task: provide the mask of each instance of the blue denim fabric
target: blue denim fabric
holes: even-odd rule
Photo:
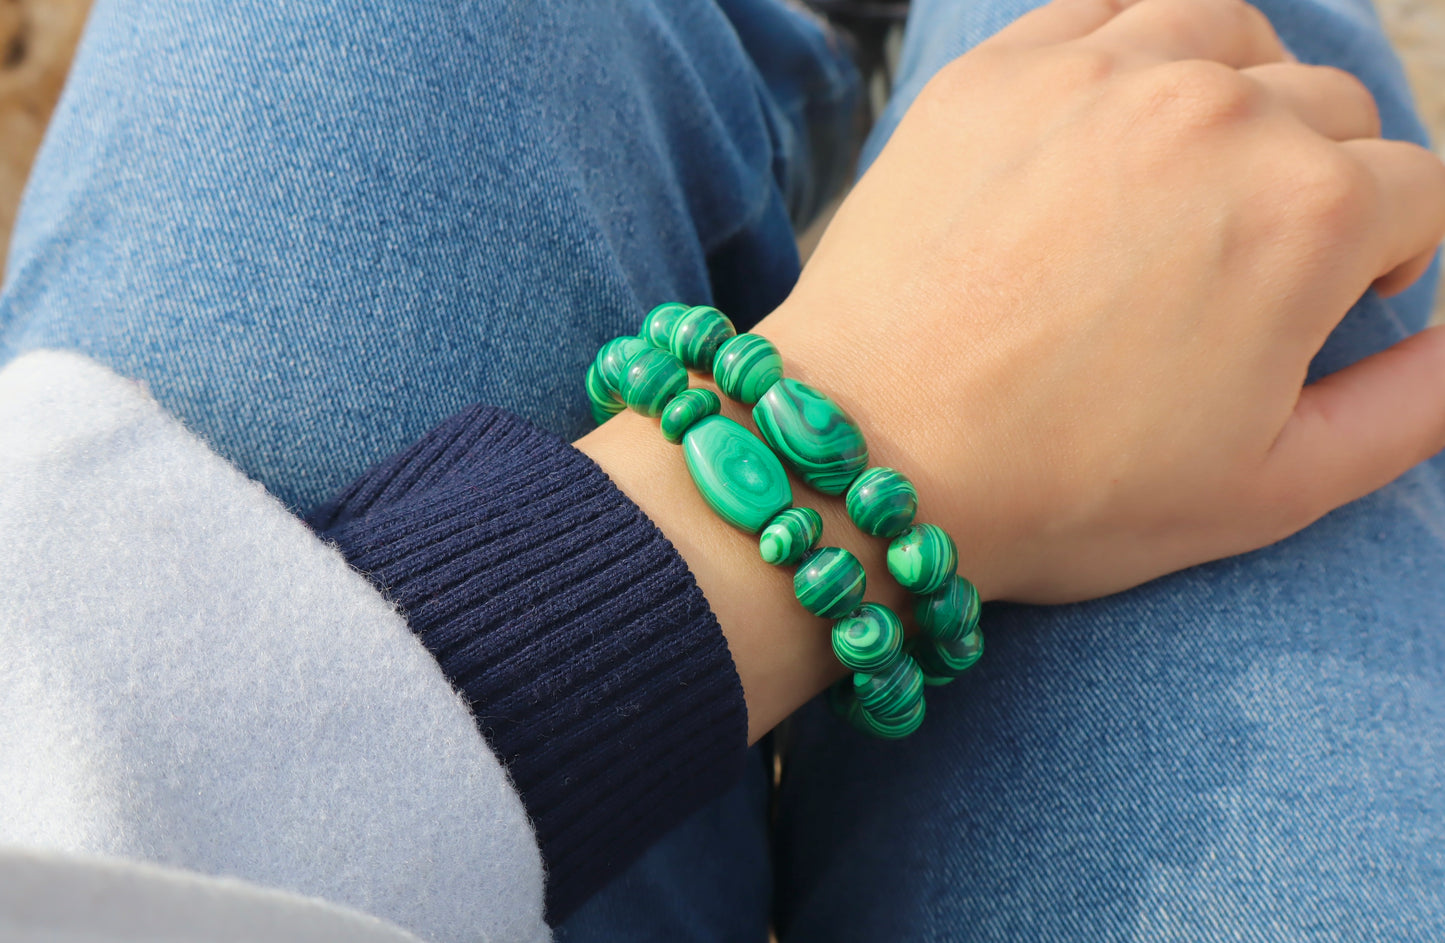
[[[383,4],[101,0],[22,212],[0,308],[0,360],[37,346],[73,346],[140,378],[229,458],[301,509],[472,399],[503,404],[566,436],[583,429],[586,406],[576,379],[595,348],[660,298],[716,299],[747,325],[785,294],[797,272],[788,221],[805,217],[829,189],[854,93],[854,76],[809,21],[773,0]],[[679,829],[559,931],[562,940],[760,940],[771,915],[785,940],[1445,940],[1445,496],[1437,460],[1274,548],[1189,571],[1105,600],[1066,608],[989,607],[987,657],[966,679],[930,694],[928,723],[909,741],[885,745],[856,736],[812,704],[788,731],[786,774],[769,813],[766,766],[759,757],[738,789]],[[1380,101],[1388,135],[1422,139],[1400,71],[1368,8],[1358,0],[1270,0],[1260,3],[1301,59],[1340,65],[1361,75]],[[1032,5],[1028,0],[916,1],[895,98],[867,146],[874,155],[928,75]],[[1421,327],[1427,313],[1435,275],[1390,303],[1367,296],[1330,340],[1312,372],[1328,373]]]

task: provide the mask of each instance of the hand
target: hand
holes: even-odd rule
[[[1062,603],[1119,591],[1176,569],[1267,545],[1388,481],[1445,446],[1445,336],[1431,330],[1307,388],[1306,366],[1364,290],[1399,291],[1422,274],[1445,228],[1445,166],[1414,144],[1378,140],[1379,119],[1370,94],[1348,73],[1292,62],[1262,14],[1235,0],[1147,0],[1121,10],[1107,0],[1059,0],[1017,22],[938,74],[921,94],[881,155],[840,209],[788,302],[757,329],[777,341],[791,374],[830,393],[861,422],[878,463],[896,465],[919,485],[922,517],[947,526],[961,546],[960,569],[990,598]]]

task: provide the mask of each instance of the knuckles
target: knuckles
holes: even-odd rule
[[[1130,127],[1142,135],[1166,136],[1174,143],[1185,146],[1196,146],[1201,136],[1239,125],[1260,115],[1264,92],[1258,84],[1226,65],[1204,60],[1184,60],[1171,62],[1140,71],[1121,87],[1119,94]]]

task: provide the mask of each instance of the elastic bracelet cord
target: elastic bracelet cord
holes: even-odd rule
[[[664,437],[683,446],[687,467],[702,496],[721,517],[748,533],[758,533],[761,559],[772,565],[795,565],[794,593],[807,611],[832,620],[833,653],[853,675],[830,688],[829,703],[857,729],[886,738],[900,738],[918,729],[924,717],[923,687],[948,683],[978,660],[983,648],[977,589],[957,573],[957,547],[942,527],[915,523],[917,491],[904,474],[882,466],[869,467],[866,441],[856,423],[830,398],[803,383],[782,377],[782,358],[772,342],[758,334],[738,334],[728,318],[713,307],[665,303],[649,312],[638,336],[618,338],[605,344],[586,374],[586,386],[595,419],[600,423],[626,408],[660,419]],[[923,634],[905,642],[901,620],[886,605],[863,602],[867,574],[855,556],[841,547],[819,547],[823,519],[813,508],[795,507],[783,462],[813,489],[829,495],[844,495],[849,518],[867,534],[891,538],[887,559],[890,572],[915,598],[913,612]],[[711,373],[724,395],[749,405],[764,442],[740,424],[720,415],[721,400],[709,390],[688,388],[688,369]]]

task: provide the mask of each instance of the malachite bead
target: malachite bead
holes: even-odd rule
[[[923,698],[923,673],[913,657],[903,656],[878,673],[854,673],[854,691],[859,705],[877,720],[888,721],[896,720],[908,715]]]
[[[970,635],[978,625],[980,614],[980,600],[976,587],[969,581],[961,576],[956,575],[935,592],[921,597],[914,601],[913,612],[917,625],[931,638],[945,642],[959,641]]]
[[[893,661],[901,657],[904,633],[901,621],[888,607],[873,603],[864,603],[858,609],[835,622],[832,631],[832,648],[839,662],[854,672],[877,673],[890,667]]]
[[[750,405],[756,403],[766,390],[782,377],[782,358],[771,341],[757,334],[746,333],[728,339],[718,348],[713,365],[714,378],[725,395]]]
[[[791,487],[780,461],[760,440],[740,424],[720,415],[702,418],[684,433],[682,441],[687,468],[699,492],[718,515],[734,526],[754,534],[793,502]]]
[[[892,540],[887,551],[887,566],[900,585],[911,592],[922,595],[931,593],[941,588],[957,573],[957,552],[954,542],[942,528],[931,524],[915,524]]]
[[[826,395],[796,380],[785,378],[773,384],[762,396],[753,410],[754,421],[773,450],[812,487],[823,493],[834,495],[843,493],[868,464],[868,450],[863,435],[854,421]]]
[[[650,347],[645,347],[628,360],[622,377],[621,392],[627,406],[648,416],[658,416],[669,401],[688,387],[688,374],[680,361],[668,352]]]
[[[669,349],[689,368],[708,372],[712,369],[716,352],[725,341],[736,334],[734,326],[728,318],[715,308],[708,306],[696,306],[688,309],[673,323],[669,341]]]
[[[595,363],[588,367],[585,378],[585,387],[591,406],[593,418],[599,425],[626,408],[618,394],[604,382]]]
[[[851,552],[837,547],[824,547],[813,551],[802,560],[794,577],[795,594],[805,609],[817,615],[828,618],[838,618],[856,609],[862,601],[866,586],[866,576],[863,566]]]
[[[865,470],[848,489],[845,501],[849,517],[858,528],[871,535],[891,538],[898,535],[912,523],[917,510],[918,500],[916,489],[908,478],[894,469],[878,466]]]
[[[815,547],[821,536],[823,524],[820,514],[815,509],[804,507],[794,507],[781,512],[763,528],[759,541],[760,556],[765,562],[774,565],[791,565],[798,562]]]
[[[667,441],[677,444],[681,442],[684,434],[695,423],[708,416],[718,414],[721,407],[721,401],[717,394],[708,389],[687,389],[678,394],[663,410],[660,423],[662,432]]]
[[[633,355],[649,346],[646,341],[637,336],[616,338],[608,342],[600,349],[595,361],[601,380],[620,396],[624,371],[627,363]]]
[[[848,719],[856,729],[883,739],[901,739],[917,731],[922,724],[925,716],[925,700],[921,697],[900,715],[883,719],[855,702]]]
[[[670,348],[670,339],[673,328],[678,320],[688,309],[689,305],[673,302],[667,302],[654,307],[644,319],[639,336],[645,341],[653,346],[666,350]]]
[[[937,686],[949,683],[975,664],[983,654],[984,644],[982,631],[976,627],[973,631],[958,641],[942,642],[926,637],[919,637],[909,641],[907,651],[919,664],[926,685]]]

